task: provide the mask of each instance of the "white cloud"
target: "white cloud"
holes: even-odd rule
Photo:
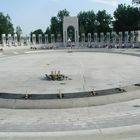
[[[118,0],[90,0],[88,1],[98,3],[110,5],[112,6],[115,6],[115,8],[118,4],[119,3]]]

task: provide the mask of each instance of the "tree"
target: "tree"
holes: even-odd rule
[[[63,22],[64,15],[65,16],[69,16],[70,14],[70,12],[65,9],[64,10],[60,10],[57,15],[58,20],[59,22]]]
[[[11,23],[11,19],[9,15],[4,16],[4,14],[0,12],[0,34],[13,34],[14,32],[13,24]]]
[[[95,30],[95,24],[96,16],[94,12],[95,11],[88,11],[86,12],[81,12],[78,14],[79,24],[80,34],[83,33],[87,33],[85,34],[92,32],[96,31]]]
[[[59,23],[57,17],[52,17],[51,20],[51,26],[50,24],[51,33],[55,35],[55,39],[56,38],[58,33],[60,32],[59,27]]]
[[[115,20],[113,24],[114,28],[114,30],[118,32],[120,31],[124,31],[139,30],[140,28],[140,9],[136,7],[133,7],[129,5],[128,6],[121,4],[117,6],[119,7],[115,10],[114,15]]]
[[[105,33],[111,31],[110,26],[112,23],[112,18],[110,14],[107,14],[105,10],[101,11],[97,11],[99,12],[96,14],[96,24],[97,32],[99,33],[104,32]]]
[[[95,15],[94,11],[80,12],[78,15],[79,21],[80,31],[80,35],[83,31],[87,34],[88,33],[99,32],[97,33],[110,31],[110,26],[112,19],[111,15],[107,14],[105,10],[101,11],[98,11],[97,15],[96,13]]]
[[[64,10],[60,10],[57,15],[58,23],[58,33],[60,33],[63,37],[63,21],[64,17],[69,16],[70,16],[70,12],[65,9]]]

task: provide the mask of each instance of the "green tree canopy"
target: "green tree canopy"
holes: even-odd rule
[[[95,24],[96,16],[94,12],[95,11],[89,11],[85,12],[81,12],[78,14],[79,24],[80,28],[79,26],[80,30],[80,34],[83,33],[87,33],[85,34],[92,32],[96,31],[95,30]]]
[[[112,22],[112,18],[110,14],[106,14],[108,13],[104,10],[100,11],[99,10],[97,14],[96,15],[96,20],[97,32],[99,33],[104,32],[105,33],[111,30],[110,27],[110,26]]]
[[[60,10],[57,15],[57,18],[59,22],[63,22],[64,15],[65,16],[69,16],[70,14],[70,12],[65,9],[64,10]]]
[[[80,33],[83,33],[81,32],[88,34],[86,33],[101,32],[105,32],[110,31],[110,26],[112,19],[111,15],[107,14],[105,10],[101,11],[98,11],[97,15],[96,13],[95,15],[94,11],[81,12],[78,14],[80,29]]]
[[[0,14],[0,34],[13,34],[14,32],[13,24],[11,23],[11,19],[9,15],[7,15],[5,16],[1,11]]]
[[[58,17],[52,17],[51,19],[51,23],[50,27],[51,29],[51,33],[56,34],[59,32],[59,22],[57,18]]]
[[[65,9],[64,10],[60,10],[57,15],[58,23],[58,33],[60,33],[63,37],[63,18],[66,16],[70,16],[70,12]]]
[[[128,6],[121,4],[120,4],[114,13],[114,17],[115,19],[113,24],[114,26],[114,30],[118,31],[116,32],[121,31],[125,31],[136,30],[140,29],[140,9],[136,7]]]

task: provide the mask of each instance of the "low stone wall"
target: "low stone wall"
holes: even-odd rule
[[[16,99],[6,99],[0,98],[0,108],[20,109],[55,109],[72,108],[84,107],[95,106],[108,104],[120,102],[127,101],[140,98],[140,90],[136,90],[138,91],[124,92],[126,93],[117,94],[102,96],[87,97],[83,98],[64,99],[44,100],[30,100],[26,99],[22,100]]]

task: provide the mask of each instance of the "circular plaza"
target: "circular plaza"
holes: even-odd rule
[[[27,51],[26,54],[4,57],[0,59],[0,86],[1,92],[7,93],[26,94],[46,94],[69,93],[73,93],[90,91],[95,90],[101,90],[114,88],[118,88],[130,85],[140,83],[140,58],[135,56],[119,54],[102,52],[91,52],[73,51],[72,53],[68,53],[67,50],[55,50],[43,51],[39,51]],[[57,72],[59,71],[70,78],[69,80],[57,81],[49,81],[45,79],[45,74],[49,74],[53,71]]]

